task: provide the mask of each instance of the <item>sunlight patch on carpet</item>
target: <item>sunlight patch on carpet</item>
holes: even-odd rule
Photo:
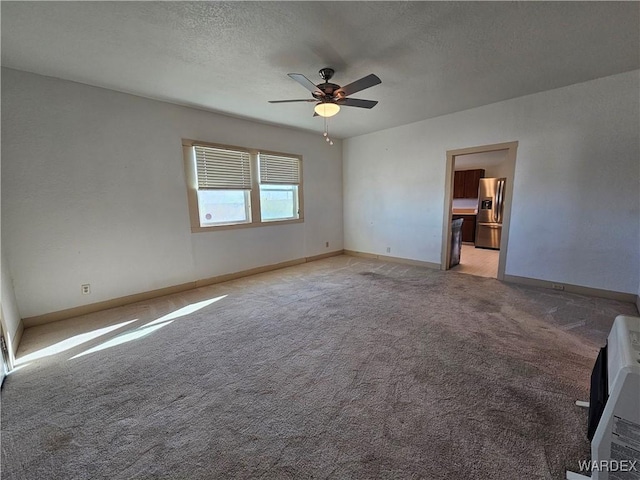
[[[150,322],[136,329],[117,336],[101,344],[91,348],[70,358],[71,360],[135,340],[142,338],[172,323],[175,319],[189,315],[202,309],[226,297],[227,295],[217,297],[191,304],[181,308]]]
[[[137,320],[136,318],[132,320],[123,322],[74,336],[47,347],[24,356],[16,360],[16,365],[19,366],[35,360],[60,353],[92,340],[129,324]]]
[[[226,297],[228,295],[223,295],[218,297],[217,297],[206,300],[188,305],[144,325],[147,326],[158,324],[181,317],[188,315],[197,311]]]

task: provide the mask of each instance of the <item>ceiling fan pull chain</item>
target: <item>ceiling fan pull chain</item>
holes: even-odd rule
[[[325,138],[326,142],[330,143],[329,144],[329,145],[333,145],[333,141],[330,138],[328,132],[328,120],[325,116],[324,118],[324,131],[323,135]]]

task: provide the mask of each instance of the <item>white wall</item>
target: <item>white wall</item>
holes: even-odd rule
[[[477,210],[478,204],[478,198],[454,198],[452,201],[452,209],[472,209]]]
[[[456,156],[455,159],[454,170],[485,169],[485,177],[494,177],[495,172],[499,173],[508,171],[509,167],[507,163],[507,150],[497,150],[499,151],[494,151],[461,155]]]
[[[502,150],[504,151],[492,152],[495,156],[496,161],[489,164],[484,167],[485,171],[485,177],[492,178],[490,177],[496,178],[509,177],[511,170],[511,166],[508,160],[507,155],[507,150]],[[511,186],[511,179],[509,179],[509,186]]]
[[[330,148],[321,135],[271,126],[4,68],[2,74],[2,217],[5,249],[12,271],[19,310],[24,318],[200,279],[343,249],[341,141]],[[182,138],[259,148],[303,155],[305,223],[191,234],[181,144]],[[92,295],[80,295],[80,284],[91,283]]]
[[[640,211],[638,201],[640,181],[640,127],[639,70],[498,103],[345,140],[343,145],[345,249],[384,254],[387,246],[391,247],[391,255],[439,264],[444,203],[446,150],[518,140],[506,274],[634,294],[638,292],[640,244]]]
[[[496,165],[487,166],[485,170],[485,177],[490,178],[507,178],[509,175],[509,168],[508,161],[500,164]],[[510,183],[509,181],[509,186],[511,186]]]

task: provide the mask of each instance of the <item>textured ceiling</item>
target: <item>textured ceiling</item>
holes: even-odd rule
[[[316,71],[330,65],[337,71],[332,81],[344,85],[373,72],[384,82],[352,96],[380,101],[374,109],[345,108],[330,121],[334,137],[349,137],[604,76],[640,68],[640,3],[634,2],[15,2],[1,1],[3,66],[14,68],[266,122],[321,132],[322,119],[312,117],[312,103],[268,104],[266,100],[307,98],[308,92],[285,75],[289,72],[303,73],[315,83],[321,82]]]

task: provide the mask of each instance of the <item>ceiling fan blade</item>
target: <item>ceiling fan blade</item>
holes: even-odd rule
[[[301,102],[317,102],[317,100],[313,99],[294,99],[292,100],[284,100],[268,101],[268,103],[282,103]]]
[[[288,76],[294,80],[313,93],[322,93],[315,84],[314,84],[306,77],[302,74],[294,73],[289,73]]]
[[[348,96],[352,94],[376,85],[382,83],[380,79],[375,74],[371,74],[367,76],[353,82],[339,89],[338,89],[336,93],[342,92],[344,96]]]
[[[346,98],[335,102],[339,105],[344,106],[348,106],[364,108],[370,109],[374,107],[379,101],[364,100],[362,99]]]

